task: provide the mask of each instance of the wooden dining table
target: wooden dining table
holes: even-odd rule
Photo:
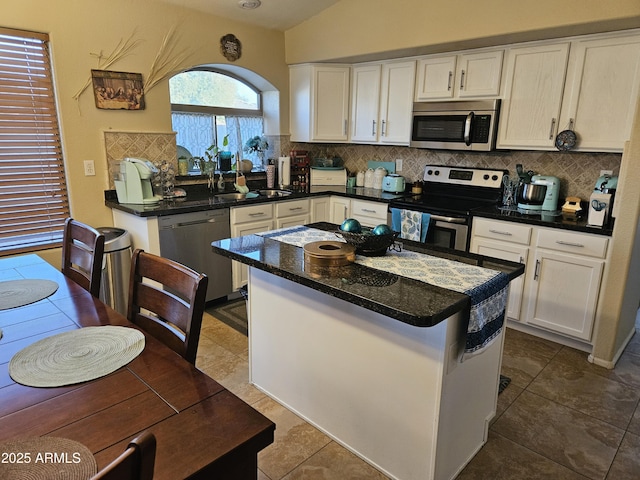
[[[35,254],[0,258],[0,281],[19,279],[48,279],[58,283],[59,289],[49,297],[28,305],[0,311],[0,328],[4,332],[0,342],[0,443],[29,437],[50,436],[67,438],[85,445],[93,454],[100,470],[124,451],[129,441],[145,429],[155,435],[157,444],[154,479],[257,479],[257,453],[273,442],[275,424],[263,415],[154,338],[145,334],[145,347],[141,354],[128,364],[112,373],[92,381],[62,387],[44,388],[30,387],[14,382],[9,374],[8,365],[13,355],[38,340],[60,333],[89,326],[116,325],[137,328],[123,316],[67,278],[59,271]]]

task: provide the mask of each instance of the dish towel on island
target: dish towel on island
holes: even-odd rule
[[[391,211],[391,217],[392,223],[391,227],[393,231],[400,232],[400,238],[408,240],[418,241],[424,243],[426,239],[428,229],[430,220],[430,214],[402,209],[392,208]]]
[[[463,360],[480,353],[498,337],[504,324],[509,280],[508,276],[503,272],[417,252],[407,251],[397,252],[393,251],[379,257],[356,256],[356,263],[387,272],[403,276],[468,295],[471,302],[470,314]],[[261,236],[300,247],[312,241],[331,240],[344,241],[332,232],[301,226],[283,228],[256,234]]]

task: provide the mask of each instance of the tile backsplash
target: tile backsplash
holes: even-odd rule
[[[541,151],[519,151],[469,152],[430,150],[396,146],[340,144],[311,144],[291,143],[281,136],[281,148],[284,153],[293,149],[310,151],[310,157],[329,155],[342,157],[348,170],[354,172],[366,169],[368,160],[385,161],[403,160],[403,169],[400,173],[410,182],[422,179],[425,164],[506,169],[511,177],[516,177],[516,164],[522,164],[525,171],[531,170],[538,174],[557,176],[561,181],[560,197],[575,196],[588,200],[601,170],[611,170],[617,175],[620,168],[621,154],[607,153],[588,153]]]
[[[560,197],[575,196],[588,200],[601,170],[611,170],[618,175],[622,155],[611,153],[587,153],[544,151],[516,151],[470,152],[428,150],[397,146],[346,144],[323,144],[291,143],[288,136],[268,136],[269,150],[266,155],[271,158],[281,155],[287,155],[292,150],[307,150],[312,158],[326,155],[342,157],[348,170],[354,172],[366,169],[368,160],[385,161],[403,160],[403,169],[400,173],[410,182],[421,179],[426,164],[506,169],[511,176],[516,176],[516,164],[522,164],[525,170],[532,170],[538,174],[553,175],[561,179]],[[145,158],[154,162],[165,160],[177,161],[175,133],[108,132],[104,133],[110,188],[113,188],[113,174],[116,162],[125,157]]]

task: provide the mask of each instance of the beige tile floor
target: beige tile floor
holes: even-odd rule
[[[529,479],[552,480],[625,480],[640,479],[640,334],[636,335],[613,371],[589,364],[585,353],[513,330],[507,329],[502,372],[513,380],[499,398],[498,413],[491,426],[488,442],[460,474],[457,480],[524,480]],[[196,366],[276,423],[275,442],[259,453],[258,480],[302,479],[335,480],[382,479],[386,477],[248,383],[248,338],[205,313]]]

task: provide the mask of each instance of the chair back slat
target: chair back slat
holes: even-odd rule
[[[132,259],[129,293],[128,319],[153,336],[167,345],[190,362],[195,363],[205,301],[208,279],[206,275],[197,272],[175,261],[157,256],[138,249],[134,252]]]
[[[153,434],[145,431],[130,442],[126,450],[117,458],[96,474],[89,480],[152,480],[154,472],[156,449],[156,440]]]
[[[65,222],[62,252],[62,273],[66,276],[80,285],[94,296],[99,297],[104,249],[105,237],[94,228],[69,217]]]

